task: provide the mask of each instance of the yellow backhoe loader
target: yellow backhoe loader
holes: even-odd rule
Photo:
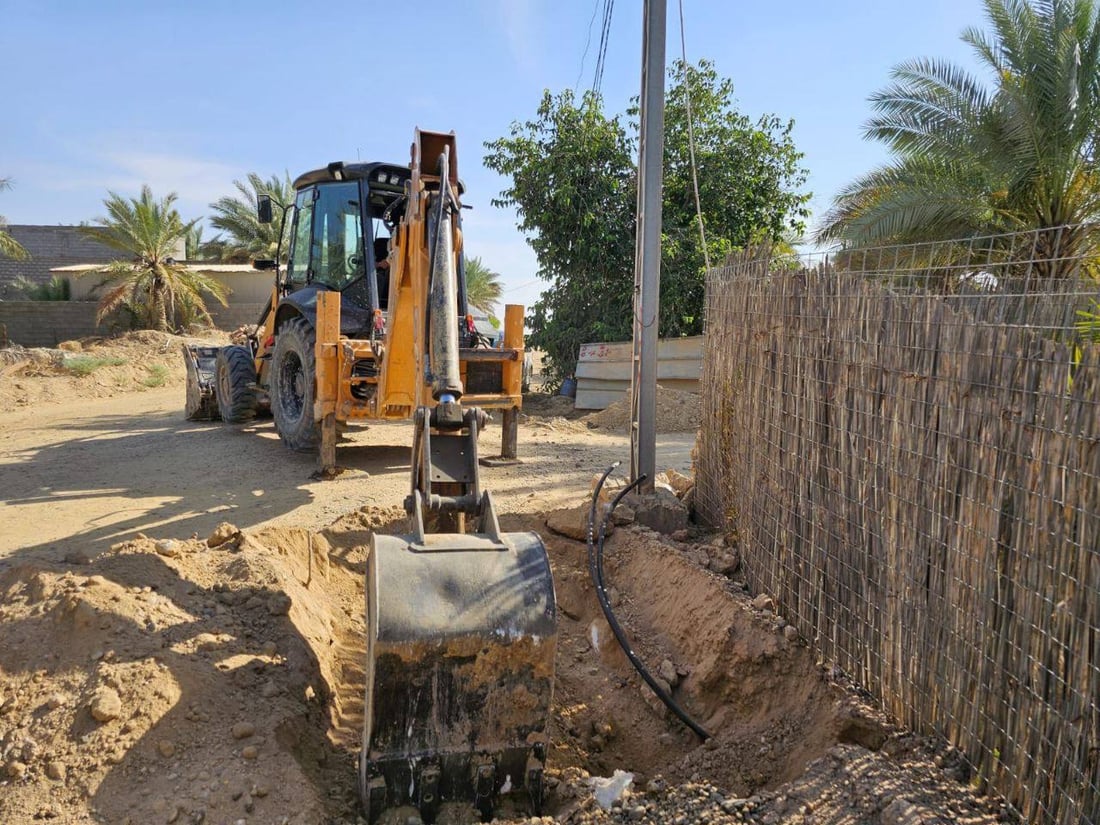
[[[461,194],[454,134],[416,130],[408,166],[386,163],[332,163],[295,180],[296,197],[282,217],[289,242],[285,270],[272,261],[256,263],[276,273],[275,286],[256,333],[242,346],[188,347],[187,417],[243,422],[268,406],[283,442],[294,449],[320,449],[322,467],[333,469],[338,422],[410,418],[414,423],[407,536],[372,536],[366,576],[367,657],[363,747],[360,756],[360,795],[369,822],[377,822],[414,809],[425,822],[433,822],[444,805],[465,806],[488,820],[503,795],[520,798],[536,813],[541,806],[556,645],[556,604],[547,553],[537,533],[501,533],[490,492],[480,489],[477,436],[487,422],[486,408],[504,410],[503,454],[514,458],[523,366],[523,307],[506,308],[502,345],[489,347],[467,312],[461,232]],[[273,219],[271,200],[260,198],[260,220]]]

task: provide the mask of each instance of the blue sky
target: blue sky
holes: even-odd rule
[[[12,177],[15,188],[0,195],[0,211],[12,223],[74,223],[100,216],[108,188],[131,196],[146,182],[160,195],[175,190],[184,217],[198,217],[247,172],[296,174],[337,159],[390,159],[405,163],[414,126],[458,133],[459,168],[475,210],[465,213],[466,248],[504,276],[507,300],[530,304],[539,293],[534,257],[515,228],[513,214],[489,205],[504,183],[482,166],[483,143],[507,133],[510,123],[532,117],[544,90],[590,87],[599,35],[597,19],[583,63],[591,18],[603,0],[468,0],[283,2],[279,0],[160,2],[0,0],[0,76],[4,81],[0,111],[0,177]],[[886,158],[880,147],[862,140],[861,125],[869,115],[867,96],[887,82],[890,67],[913,56],[936,56],[972,65],[958,34],[969,25],[985,25],[980,0],[791,0],[769,3],[741,0],[684,0],[688,59],[710,58],[735,84],[738,108],[754,118],[767,112],[795,120],[794,140],[804,154],[815,211],[820,214],[841,186]],[[639,90],[641,2],[617,0],[602,87],[609,107],[620,111]],[[669,0],[668,60],[680,54],[676,0]]]

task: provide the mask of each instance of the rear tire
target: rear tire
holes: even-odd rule
[[[282,325],[277,334],[271,363],[271,409],[277,431],[285,444],[292,449],[303,451],[315,450],[320,442],[320,425],[314,419],[314,404],[316,389],[315,332],[303,318],[295,318]]]
[[[256,374],[251,352],[243,346],[228,346],[219,350],[215,364],[215,394],[219,413],[223,421],[230,423],[243,423],[251,420],[256,416],[257,400],[255,387]]]

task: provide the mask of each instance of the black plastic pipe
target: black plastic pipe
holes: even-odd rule
[[[588,519],[587,545],[590,576],[595,586],[598,601],[617,641],[632,664],[650,688],[677,717],[704,741],[710,738],[710,734],[691,718],[656,680],[634,652],[626,635],[615,615],[606,592],[603,570],[603,553],[607,520],[624,497],[646,479],[644,474],[633,481],[614,498],[600,522],[598,542],[595,538],[595,515],[600,493],[607,478],[621,462],[616,461],[603,473],[594,491]]]

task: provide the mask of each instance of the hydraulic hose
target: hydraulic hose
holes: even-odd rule
[[[633,481],[615,497],[600,522],[598,541],[595,537],[595,516],[600,493],[607,478],[621,462],[615,461],[601,476],[594,491],[588,519],[587,545],[590,576],[595,586],[597,598],[607,621],[617,641],[631,663],[646,683],[668,708],[686,725],[704,741],[712,736],[691,718],[656,680],[634,652],[626,635],[613,611],[604,585],[603,554],[607,521],[621,500],[647,477],[643,474]]]

